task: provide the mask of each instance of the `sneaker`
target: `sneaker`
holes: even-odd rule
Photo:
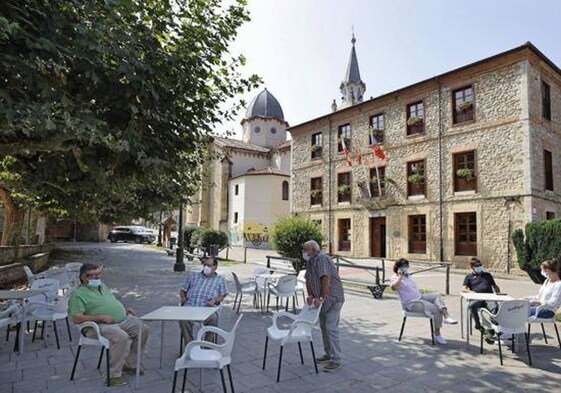
[[[127,386],[128,384],[127,380],[121,376],[117,377],[110,377],[110,386],[119,387]]]
[[[129,375],[135,376],[136,374],[136,368],[132,367],[129,367],[125,365],[122,369],[123,372]],[[144,370],[141,366],[140,371],[140,375],[144,375]]]
[[[449,317],[447,317],[443,319],[443,323],[450,324],[457,324],[458,322],[458,321],[448,316]]]
[[[316,358],[316,362],[321,363],[327,362],[331,360],[331,357],[329,355],[325,354],[320,357]]]
[[[341,366],[341,364],[333,361],[330,361],[329,363],[324,366],[323,371],[326,372],[332,372],[340,368]]]
[[[441,335],[434,335],[434,339],[437,343],[442,345],[446,345],[447,343],[446,339]]]

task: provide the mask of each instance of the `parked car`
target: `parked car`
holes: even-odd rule
[[[108,236],[108,240],[114,243],[120,241],[128,242],[129,241],[137,243],[151,243],[155,241],[156,237],[150,229],[140,226],[117,226],[112,229]]]

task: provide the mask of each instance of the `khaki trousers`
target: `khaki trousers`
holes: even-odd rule
[[[134,369],[136,367],[137,347],[140,320],[136,317],[128,315],[123,322],[116,324],[99,324],[100,331],[101,335],[108,339],[111,343],[109,351],[110,378],[121,377],[123,365]],[[142,323],[142,333],[141,352],[144,353],[145,346],[150,333],[150,328],[146,325]],[[87,330],[86,335],[91,338],[97,337],[94,330]]]
[[[196,322],[186,321],[179,321],[180,328],[183,335],[185,341],[185,345],[194,340],[195,338],[195,334],[194,330],[197,325],[200,326],[200,323]],[[219,314],[217,312],[212,315],[206,320],[205,320],[203,324],[209,326],[218,326]],[[213,341],[215,334],[208,334],[204,339],[209,341]]]

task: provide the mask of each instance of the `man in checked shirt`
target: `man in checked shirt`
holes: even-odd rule
[[[182,306],[211,307],[218,306],[223,300],[228,293],[226,283],[224,277],[217,274],[218,261],[211,257],[204,259],[202,271],[190,274],[186,279],[180,289],[180,297]],[[180,321],[179,322],[186,344],[194,339],[193,328],[193,322],[187,321]],[[218,314],[216,312],[203,323],[206,325],[218,326]]]
[[[307,262],[307,267],[305,276],[308,295],[307,302],[316,306],[322,305],[320,313],[320,324],[325,354],[315,360],[319,362],[327,362],[323,369],[326,372],[331,372],[336,370],[341,367],[341,361],[340,357],[341,353],[339,327],[340,315],[344,300],[343,286],[336,268],[330,257],[321,252],[320,247],[316,241],[310,240],[303,244],[303,257]]]

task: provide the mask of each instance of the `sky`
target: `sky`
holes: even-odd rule
[[[258,74],[263,80],[263,85],[242,97],[247,103],[265,87],[276,97],[283,109],[286,121],[293,126],[329,113],[333,98],[340,102],[339,86],[344,77],[350,55],[352,28],[357,40],[355,45],[362,79],[366,86],[365,99],[378,96],[513,48],[530,41],[551,60],[561,68],[561,1],[554,0],[296,0],[249,0],[249,9],[252,20],[240,28],[238,37],[231,47],[231,54],[243,54],[248,62],[241,71],[245,74]],[[241,136],[241,122],[245,113],[240,113],[236,122],[223,124],[221,130],[234,130],[237,138]]]

